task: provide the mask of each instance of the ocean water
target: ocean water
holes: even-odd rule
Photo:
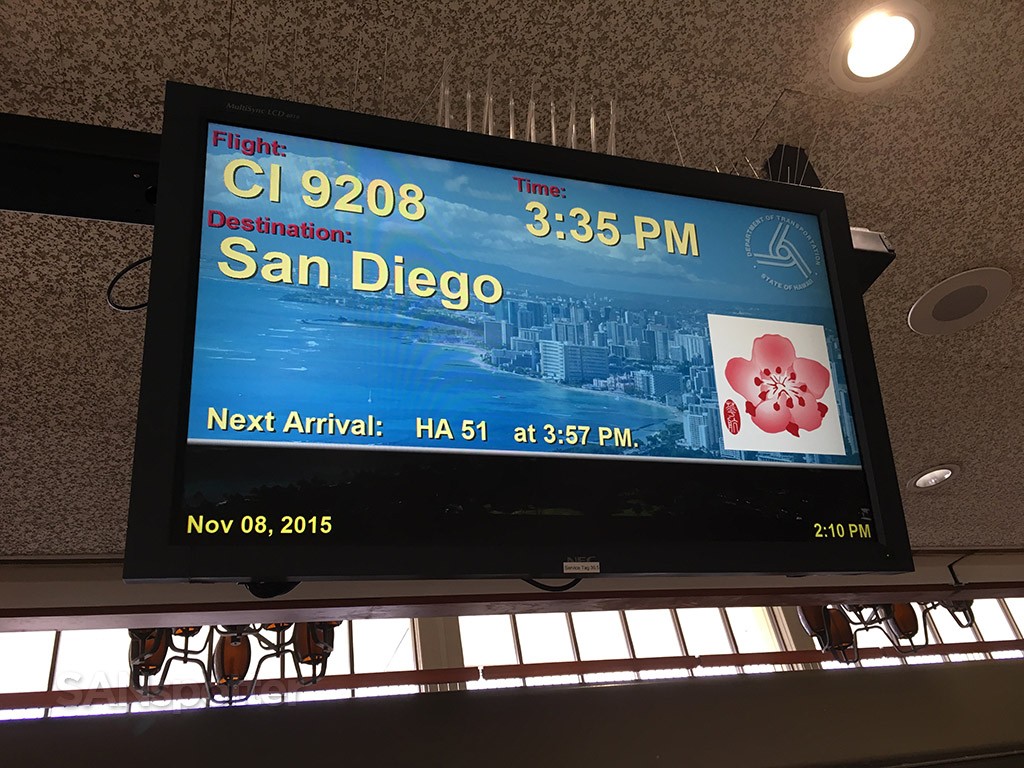
[[[451,328],[425,321],[326,305],[282,300],[284,292],[272,286],[245,286],[267,295],[243,303],[206,301],[196,335],[188,437],[192,439],[222,439],[350,445],[545,451],[560,449],[542,442],[543,424],[591,426],[588,445],[597,445],[597,427],[631,428],[635,438],[679,415],[668,408],[621,395],[590,392],[490,369],[474,361],[481,353],[449,344],[417,342],[427,328]],[[304,418],[334,416],[341,419],[366,419],[369,415],[382,424],[382,437],[333,436],[281,431],[291,410]],[[206,429],[209,407],[245,414],[275,413],[277,432],[240,432]],[[448,419],[456,439],[417,439],[416,418]],[[459,434],[463,420],[486,421],[488,442],[462,440]],[[513,436],[515,428],[536,425],[538,444],[515,443]],[[408,331],[354,324],[366,320],[409,323]]]

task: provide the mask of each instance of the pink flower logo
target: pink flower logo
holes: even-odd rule
[[[768,433],[789,432],[799,438],[799,430],[812,431],[818,428],[828,411],[827,406],[819,401],[830,385],[830,374],[827,368],[813,359],[798,357],[791,339],[775,334],[766,334],[755,339],[753,343],[751,359],[738,357],[730,359],[725,368],[725,376],[731,387],[747,400],[745,410],[760,429]]]

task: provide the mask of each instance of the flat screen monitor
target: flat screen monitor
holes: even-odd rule
[[[125,577],[130,579],[231,580],[899,571],[909,566],[909,551],[841,194],[700,171],[169,83],[167,96]]]

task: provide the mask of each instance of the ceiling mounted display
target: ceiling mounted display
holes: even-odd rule
[[[168,92],[125,577],[276,582],[323,578],[553,577],[565,575],[896,571],[909,567],[909,551],[842,195],[827,191],[652,164],[171,83]]]

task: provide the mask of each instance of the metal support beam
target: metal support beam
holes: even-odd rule
[[[586,580],[571,592],[541,593],[513,580],[408,582],[309,582],[289,594],[269,600],[254,600],[234,584],[125,585],[118,566],[0,566],[0,631],[262,623],[268,621],[307,621],[376,618],[424,618],[487,614],[723,606],[770,606],[833,603],[860,604],[1024,596],[1024,585],[1011,567],[965,584],[954,584],[947,567],[956,554],[916,558],[916,572],[894,577],[890,575],[791,578],[776,576],[749,577],[609,578]],[[1001,554],[1000,558],[1018,563],[1019,555]],[[1006,581],[992,578],[1005,571]]]
[[[459,621],[457,617],[424,617],[413,620],[415,628],[415,646],[418,670],[432,670],[456,668],[462,668],[464,664]],[[465,689],[465,682],[460,680],[424,684],[427,691]]]
[[[140,224],[153,225],[161,135],[126,130],[0,113],[0,166],[4,167],[5,179],[0,188],[0,209]]]

